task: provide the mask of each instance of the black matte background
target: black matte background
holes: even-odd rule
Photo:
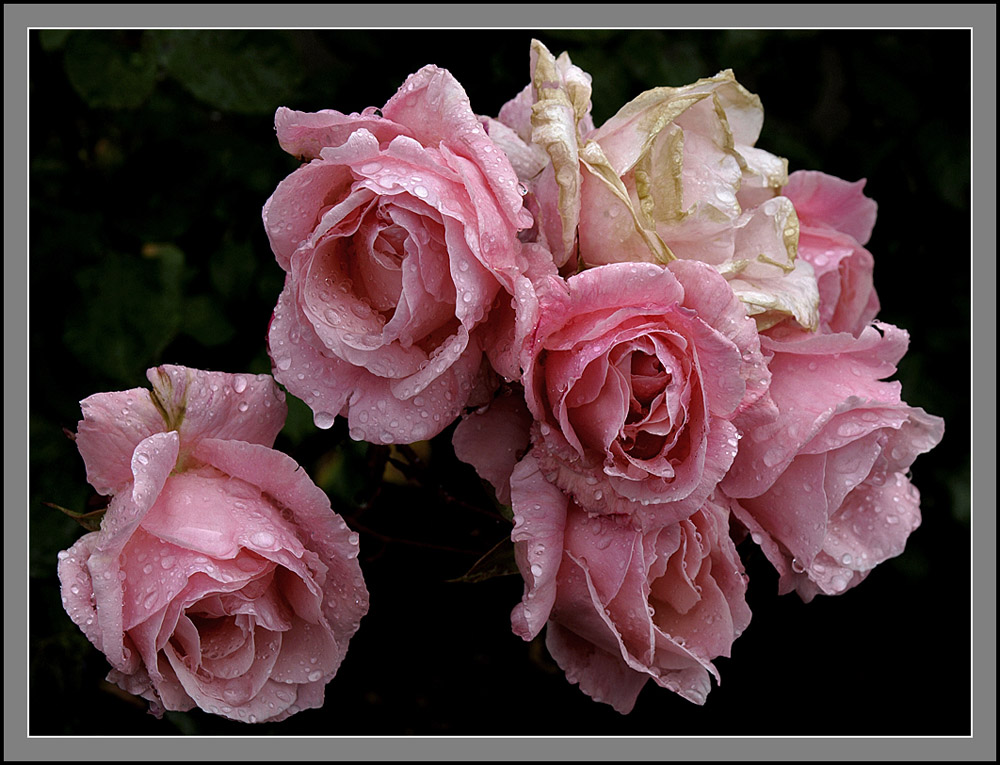
[[[206,98],[197,78],[237,76],[217,44],[184,72],[158,61],[150,93],[111,104],[80,87],[80,71],[116,55],[138,66],[151,41],[144,32],[77,32],[57,41],[31,32],[30,49],[30,689],[29,732],[33,735],[475,735],[961,735],[970,733],[969,425],[970,411],[969,33],[961,31],[354,31],[245,32],[232,50],[270,51],[238,60],[241,72],[261,66],[265,88],[240,98]],[[361,561],[373,602],[321,710],[304,711],[283,723],[246,726],[196,711],[156,719],[103,684],[108,664],[67,618],[59,602],[54,556],[83,531],[44,501],[82,511],[93,498],[78,453],[60,429],[76,427],[80,399],[95,392],[145,386],[145,367],[167,362],[228,371],[269,372],[263,336],[283,279],[260,223],[260,208],[275,186],[295,165],[274,140],[273,108],[358,110],[383,104],[410,73],[430,62],[449,69],[467,89],[476,113],[494,114],[527,83],[529,40],[535,36],[594,75],[594,117],[598,124],[645,88],[686,83],[728,67],[765,105],[765,126],[757,145],[789,159],[791,169],[819,169],[850,180],[865,177],[880,214],[871,242],[883,320],[908,329],[912,344],[898,374],[906,401],[946,418],[945,440],[913,465],[925,519],[902,556],[881,566],[857,589],[805,605],[794,596],[776,597],[776,577],[758,552],[741,547],[750,576],[751,625],[719,666],[723,681],[699,708],[650,683],[626,718],[581,694],[550,661],[540,640],[529,646],[510,632],[508,616],[522,589],[517,576],[475,584],[450,582],[508,532],[470,468],[449,456],[450,429],[433,441],[422,485],[376,484],[384,453],[351,445],[342,426],[318,432],[300,404],[276,444],[307,468],[361,535]]]

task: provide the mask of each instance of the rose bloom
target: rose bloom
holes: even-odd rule
[[[642,687],[650,679],[695,703],[703,704],[710,689],[709,672],[720,680],[712,659],[730,655],[731,644],[749,624],[750,612],[745,601],[746,581],[742,565],[729,534],[729,513],[726,504],[710,500],[688,519],[644,532],[635,529],[624,516],[592,516],[545,480],[530,454],[516,466],[510,481],[515,516],[514,541],[518,565],[525,581],[524,598],[512,614],[513,631],[529,641],[546,625],[546,647],[572,683],[578,683],[584,693],[624,714],[630,712]]]
[[[731,420],[766,393],[768,378],[755,325],[723,277],[702,262],[676,261],[666,267],[645,263],[620,263],[589,269],[565,281],[553,275],[518,293],[524,393],[528,409],[535,421],[531,431],[535,457],[549,479],[592,513],[633,513],[645,527],[679,521],[700,509],[729,468],[737,449],[738,433]]]
[[[286,151],[309,161],[280,183],[262,211],[273,252],[287,276],[268,334],[275,378],[311,407],[317,427],[329,428],[337,415],[346,415],[352,438],[377,442],[409,442],[429,438],[446,428],[473,396],[482,372],[484,350],[492,353],[490,318],[494,305],[504,308],[503,319],[513,321],[509,291],[525,267],[518,231],[532,226],[511,163],[483,131],[461,86],[448,72],[429,65],[411,76],[383,108],[347,115],[329,109],[311,114],[280,108],[274,118],[279,142]]]
[[[739,502],[732,510],[753,535],[780,574],[779,588],[782,593],[796,590],[806,602],[818,593],[837,594],[861,582],[875,565],[902,552],[907,538],[920,523],[919,494],[906,475],[916,456],[931,449],[943,436],[944,421],[902,401],[900,382],[886,382],[907,348],[908,334],[886,323],[865,327],[857,337],[849,333],[813,334],[791,330],[760,338],[772,373],[770,396],[779,413],[775,421],[747,428],[730,472],[721,484],[722,491]]]
[[[729,70],[682,87],[661,87],[642,92],[596,130],[590,117],[591,76],[572,64],[565,52],[557,60],[539,41],[532,41],[531,84],[503,107],[496,120],[485,121],[491,137],[505,148],[528,191],[528,203],[537,220],[531,235],[553,252],[556,264],[575,267],[578,259],[586,266],[629,261],[666,263],[676,258],[704,261],[722,272],[762,329],[790,317],[810,330],[818,325],[816,280],[810,263],[797,257],[799,229],[794,204],[778,194],[788,178],[786,160],[754,146],[764,121],[761,100],[741,86]]]
[[[289,457],[270,448],[286,417],[284,395],[269,376],[232,375],[165,365],[147,373],[153,388],[92,395],[81,403],[84,417],[75,436],[91,484],[102,494],[112,496],[99,530],[85,535],[58,557],[63,603],[69,615],[113,666],[107,680],[150,701],[150,711],[201,709],[243,722],[275,721],[323,703],[325,685],[334,677],[369,602],[358,561],[358,538],[331,509],[328,498]]]

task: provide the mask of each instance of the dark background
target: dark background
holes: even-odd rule
[[[970,733],[970,216],[969,32],[965,31],[78,31],[31,32],[29,61],[30,173],[30,735],[212,734],[235,735],[960,735]],[[361,538],[361,560],[373,603],[320,710],[301,712],[283,723],[246,726],[196,711],[154,719],[145,705],[103,682],[109,666],[61,609],[55,556],[84,532],[47,502],[82,512],[96,501],[77,451],[62,429],[76,429],[80,399],[97,392],[146,386],[145,369],[165,362],[226,371],[270,372],[263,338],[284,277],[270,251],[259,216],[263,202],[297,163],[279,149],[272,126],[275,107],[350,112],[384,104],[409,74],[430,62],[449,69],[464,85],[478,114],[493,115],[528,82],[530,38],[537,37],[594,76],[593,113],[598,125],[643,89],[684,84],[727,68],[764,102],[765,124],[758,146],[789,159],[790,169],[819,169],[851,181],[865,176],[880,213],[871,242],[882,320],[908,329],[912,343],[899,371],[905,401],[946,419],[945,441],[913,465],[925,519],[902,556],[880,566],[855,590],[805,605],[793,595],[776,597],[776,576],[757,549],[741,548],[750,577],[751,625],[719,666],[723,681],[701,709],[649,683],[628,717],[591,700],[567,682],[538,639],[529,645],[510,633],[509,613],[522,593],[519,576],[453,583],[510,530],[473,472],[450,455],[450,428],[430,444],[408,480],[386,468],[389,450],[350,442],[343,424],[319,432],[305,406],[289,396],[289,422],[275,445],[303,464]]]

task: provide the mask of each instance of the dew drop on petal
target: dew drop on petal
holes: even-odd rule
[[[332,427],[335,420],[335,416],[327,412],[317,412],[314,416],[314,423],[318,428],[326,430]]]

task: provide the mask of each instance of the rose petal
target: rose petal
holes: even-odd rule
[[[521,603],[516,606],[511,615],[513,631],[525,640],[531,640],[538,634],[548,618],[556,597],[556,580],[562,556],[567,500],[565,495],[543,478],[534,458],[530,454],[515,466],[510,479],[511,500],[515,515],[515,527],[510,538],[515,544],[515,554],[525,585]]]
[[[287,412],[284,395],[270,375],[255,375],[209,372],[171,365],[164,365],[146,372],[153,387],[154,401],[158,403],[166,414],[169,428],[178,430],[186,448],[190,448],[202,438],[240,439],[270,447],[285,423]]]
[[[861,245],[868,243],[877,215],[877,205],[875,201],[865,196],[863,190],[866,183],[865,178],[852,183],[821,172],[801,170],[791,174],[781,194],[791,199],[803,223],[810,226],[826,226],[850,235]]]
[[[323,148],[341,146],[357,131],[364,130],[375,136],[380,143],[387,143],[398,135],[410,135],[409,130],[405,126],[395,123],[368,110],[361,114],[345,115],[334,110],[321,110],[317,112],[302,112],[279,106],[275,115],[275,128],[279,144],[283,150],[294,156],[309,159],[318,158]]]
[[[510,479],[515,466],[526,451],[530,443],[529,430],[532,419],[520,394],[512,391],[506,391],[495,398],[485,410],[472,412],[459,422],[454,431],[452,441],[456,457],[473,466],[480,477],[492,485],[501,504],[509,504],[511,500]]]
[[[134,480],[131,492],[126,491],[115,495],[104,516],[100,530],[94,538],[87,564],[93,584],[98,629],[103,639],[101,649],[114,667],[128,673],[134,668],[137,657],[130,656],[123,642],[123,594],[119,560],[119,554],[157,498],[176,462],[179,449],[179,438],[176,432],[153,434],[139,443],[130,463]]]
[[[559,666],[565,671],[569,683],[579,684],[581,690],[596,701],[609,704],[622,715],[632,711],[639,693],[649,677],[633,670],[617,656],[605,651],[556,623],[550,623],[546,631],[546,648]]]
[[[88,482],[101,494],[107,496],[120,492],[134,478],[130,467],[131,459],[137,445],[146,438],[165,429],[165,423],[161,414],[154,405],[148,390],[137,388],[119,392],[94,394],[80,402],[84,419],[78,425],[75,442],[86,465]]]

